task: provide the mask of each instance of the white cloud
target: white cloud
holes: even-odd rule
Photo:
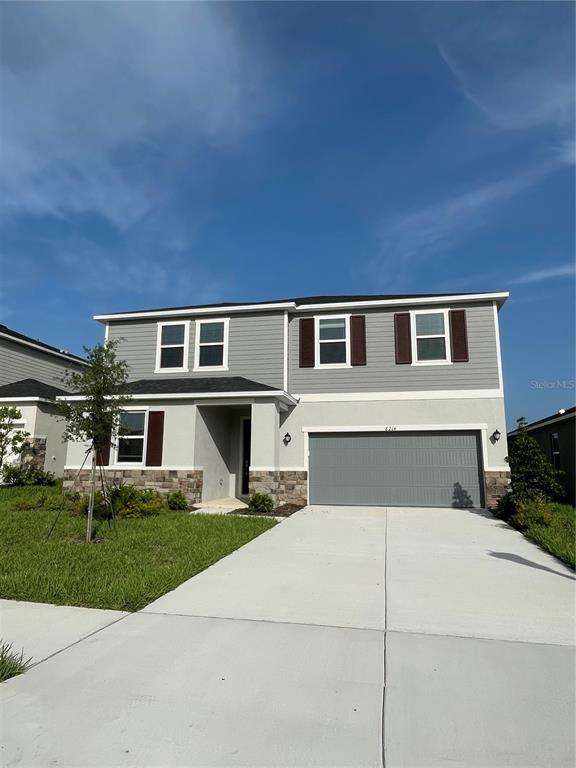
[[[78,213],[99,214],[118,227],[126,227],[154,207],[168,188],[169,172],[212,145],[233,145],[253,129],[267,109],[268,99],[262,68],[253,45],[244,40],[230,19],[227,7],[218,3],[1,3],[0,88],[2,174],[0,180],[0,213],[48,214],[65,218]]]
[[[539,270],[531,271],[509,281],[514,284],[532,284],[564,277],[573,277],[576,273],[576,267],[574,263],[566,264],[553,267],[547,267]]]

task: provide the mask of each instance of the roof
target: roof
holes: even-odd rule
[[[7,398],[14,399],[30,398],[39,399],[53,400],[58,396],[67,394],[66,390],[52,386],[31,378],[28,378],[4,385],[0,387],[0,401]]]
[[[154,308],[95,315],[94,319],[101,321],[120,319],[127,317],[145,317],[151,315],[203,312],[207,314],[228,311],[289,310],[294,311],[318,306],[367,304],[374,303],[409,303],[413,301],[418,303],[435,302],[445,300],[497,300],[501,305],[506,299],[509,293],[480,292],[470,293],[401,294],[324,295],[290,298],[253,302],[231,302]]]
[[[0,323],[0,336],[4,336],[9,338],[15,342],[36,347],[45,352],[49,353],[75,361],[82,363],[86,363],[85,359],[66,351],[40,341],[11,329]]]
[[[212,377],[157,379],[145,379],[129,382],[125,392],[129,394],[181,394],[243,392],[279,391],[273,387],[238,376],[231,377]]]
[[[557,412],[541,419],[527,424],[526,427],[529,431],[533,429],[545,426],[548,424],[556,423],[560,421],[569,420],[576,417],[576,406],[566,409],[562,409],[564,413]],[[513,436],[518,434],[518,428],[508,433],[508,436]]]

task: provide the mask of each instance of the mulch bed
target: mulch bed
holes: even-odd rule
[[[287,517],[304,508],[304,505],[287,503],[279,506],[269,513],[258,513],[252,512],[247,508],[240,508],[229,512],[226,514],[233,515],[262,516],[267,517]]]

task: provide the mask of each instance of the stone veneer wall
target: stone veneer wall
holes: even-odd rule
[[[21,463],[23,467],[31,467],[40,470],[44,470],[46,457],[46,447],[47,439],[38,437],[29,437],[25,439],[24,449],[21,455]]]
[[[196,504],[200,502],[202,497],[203,475],[202,470],[169,470],[160,468],[148,469],[110,469],[103,467],[108,484],[122,484],[131,485],[142,488],[154,488],[164,495],[180,490],[190,504]],[[90,489],[91,469],[80,470],[64,469],[64,490],[88,493]]]
[[[509,490],[510,480],[510,471],[485,471],[485,506],[488,508],[494,508],[501,497]]]
[[[271,495],[277,504],[289,503],[302,504],[307,504],[307,471],[276,470],[274,471],[250,471],[249,484],[249,494],[262,493]]]

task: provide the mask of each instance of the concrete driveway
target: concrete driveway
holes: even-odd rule
[[[447,510],[309,507],[137,613],[117,620],[42,662],[27,673],[0,686],[3,750],[0,764],[12,766],[272,766],[382,766],[384,737],[386,766],[573,766],[574,757],[574,582],[572,573],[495,519],[472,512]]]

